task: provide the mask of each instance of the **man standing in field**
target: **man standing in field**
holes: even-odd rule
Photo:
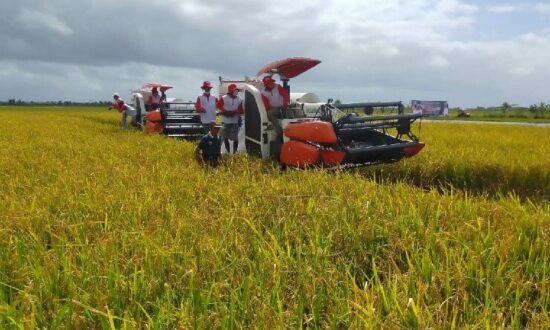
[[[224,142],[225,147],[228,153],[230,153],[230,147],[229,140],[233,140],[233,153],[236,153],[238,146],[239,120],[240,116],[244,113],[241,99],[238,95],[239,91],[236,84],[230,84],[228,87],[228,92],[218,100],[217,107],[220,111],[222,118],[222,125],[221,138]]]
[[[198,162],[204,164],[208,165],[212,167],[217,167],[220,165],[221,151],[221,141],[218,135],[220,128],[213,122],[209,124],[210,130],[207,134],[203,136],[198,145],[195,151],[196,158]]]
[[[197,98],[195,105],[196,112],[200,114],[201,120],[204,130],[205,134],[209,133],[212,127],[215,122],[216,116],[216,105],[217,101],[216,97],[212,96],[210,92],[212,88],[210,81],[204,81],[201,87],[203,94],[199,95]]]
[[[127,129],[127,116],[131,113],[135,113],[135,109],[132,107],[126,104],[122,98],[120,97],[118,93],[114,93],[113,96],[114,101],[111,107],[109,107],[109,110],[114,109],[112,108],[117,109],[118,112],[121,113],[121,125],[123,129]]]
[[[264,105],[267,111],[267,115],[269,119],[274,127],[278,137],[282,139],[282,128],[278,120],[283,118],[283,111],[288,107],[289,103],[289,95],[287,91],[280,85],[275,83],[275,80],[270,76],[265,76],[262,80],[264,88],[261,92]]]

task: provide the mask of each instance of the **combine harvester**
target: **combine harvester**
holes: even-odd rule
[[[425,146],[411,131],[411,124],[423,115],[415,114],[404,114],[404,108],[401,102],[361,103],[334,105],[330,99],[328,103],[322,103],[314,93],[290,93],[289,80],[305,72],[320,63],[319,60],[307,58],[288,58],[270,64],[260,69],[257,74],[258,79],[226,80],[220,77],[220,94],[226,93],[229,84],[237,84],[240,89],[244,103],[244,136],[246,153],[260,157],[265,160],[276,159],[284,166],[297,167],[322,166],[334,168],[342,168],[393,162],[416,155]],[[263,86],[259,76],[278,74],[284,88],[289,92],[292,102],[280,122],[284,132],[283,141],[278,140],[277,135],[267,116],[261,93]],[[391,115],[372,115],[376,108],[396,108],[398,113]],[[344,110],[355,109],[361,108],[366,115],[362,116],[355,113],[345,113]]]
[[[140,88],[132,91],[132,104],[136,111],[135,117],[133,121],[140,128],[147,132],[158,133],[162,133],[168,136],[178,138],[198,138],[202,136],[203,130],[199,114],[195,113],[194,103],[190,102],[185,102],[181,99],[177,98],[169,98],[165,97],[165,92],[173,87],[167,84],[153,83],[147,83]],[[150,109],[148,104],[145,102],[151,94],[153,88],[159,90],[164,97],[164,101],[160,107],[156,109]]]

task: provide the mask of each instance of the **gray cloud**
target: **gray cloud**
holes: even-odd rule
[[[333,97],[348,101],[375,100],[446,99],[456,105],[489,105],[506,101],[527,104],[545,100],[546,94],[542,87],[550,70],[546,60],[550,54],[550,34],[538,31],[522,36],[510,36],[508,40],[487,42],[458,38],[465,31],[474,31],[480,8],[453,0],[289,1],[204,0],[92,1],[53,0],[49,1],[21,0],[4,6],[0,16],[0,43],[8,46],[0,48],[0,99],[15,98],[41,100],[70,99],[74,100],[107,99],[113,91],[125,92],[147,81],[164,81],[177,86],[173,93],[190,99],[194,97],[202,80],[216,80],[218,76],[237,78],[254,74],[258,68],[271,61],[290,56],[307,56],[321,59],[324,63],[291,82],[296,89],[316,92],[324,98]]]

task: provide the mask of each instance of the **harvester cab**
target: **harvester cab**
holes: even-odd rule
[[[284,165],[294,167],[319,166],[334,167],[351,167],[382,163],[393,162],[417,154],[424,146],[411,131],[411,126],[421,115],[404,114],[404,108],[401,102],[338,104],[323,102],[313,93],[290,93],[289,79],[293,78],[319,64],[319,60],[307,58],[288,58],[270,64],[259,70],[257,76],[278,74],[292,101],[289,107],[283,111],[282,117],[279,121],[284,133],[281,141],[267,115],[267,110],[264,105],[261,92],[263,86],[261,80],[246,78],[242,81],[231,81],[220,78],[220,92],[230,83],[236,83],[241,90],[245,111],[244,121],[245,145],[247,153],[266,159],[275,159]],[[398,113],[390,115],[373,115],[377,108],[396,108]],[[361,108],[365,114],[348,113],[344,110]]]
[[[171,85],[158,83],[146,83],[140,88],[132,91],[132,104],[136,110],[135,121],[143,130],[147,132],[162,133],[170,137],[190,139],[202,136],[203,130],[199,115],[195,112],[194,103],[185,101],[179,98],[170,98],[166,96],[165,92],[173,87]],[[162,102],[157,106],[152,106],[147,100],[151,96],[153,88],[161,92]]]

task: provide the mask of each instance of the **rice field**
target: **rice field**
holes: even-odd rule
[[[550,128],[422,123],[420,135],[427,147],[416,157],[395,164],[344,171],[280,171],[277,166],[243,155],[232,156],[221,169],[205,169],[194,163],[194,144],[118,128],[118,114],[100,109],[0,108],[0,119],[5,129],[0,130],[0,329],[59,329],[316,328],[419,328],[426,329],[485,328],[544,329],[550,327]]]

